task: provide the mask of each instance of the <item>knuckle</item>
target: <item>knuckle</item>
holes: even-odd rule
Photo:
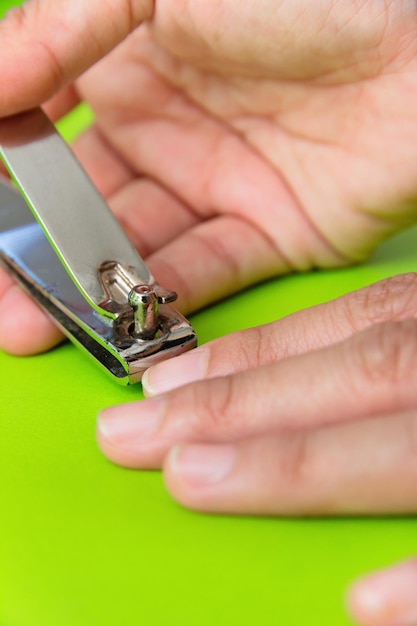
[[[275,363],[281,360],[316,347],[319,340],[318,334],[314,332],[314,328],[310,318],[306,319],[300,316],[295,324],[291,315],[284,320],[279,320],[245,330],[242,343],[242,352],[241,357],[247,364],[246,369]]]
[[[285,448],[285,453],[280,457],[278,470],[281,477],[290,492],[301,491],[312,482],[312,477],[315,473],[314,467],[315,465],[315,460],[307,433],[303,433],[299,432],[288,438]]]
[[[388,322],[375,325],[370,329],[355,336],[354,340],[356,344],[354,351],[349,350],[347,356],[351,371],[358,375],[361,385],[372,384],[383,382],[395,385],[404,380],[408,381],[416,376],[417,334],[417,322],[412,319],[399,322]],[[356,362],[352,363],[352,353]]]
[[[244,371],[251,368],[259,366],[268,362],[270,351],[270,342],[265,340],[265,333],[262,327],[254,327],[236,334],[231,337],[237,342],[228,353],[228,357],[231,361],[232,371]],[[224,360],[223,351],[218,355]]]
[[[278,470],[279,474],[280,494],[284,502],[290,503],[288,512],[294,512],[298,514],[315,515],[332,512],[332,477],[334,473],[334,457],[326,453],[327,451],[323,447],[320,432],[307,431],[292,433],[285,442],[285,453],[280,456]]]
[[[388,278],[352,293],[338,301],[343,310],[344,317],[355,331],[383,322],[391,320],[403,320],[417,315],[417,273],[408,273]]]
[[[201,383],[191,386],[191,392],[193,395],[193,432],[196,437],[205,437],[209,435],[219,439],[235,434],[237,420],[239,413],[239,408],[236,402],[238,397],[235,391],[235,386],[233,376],[225,376],[216,379],[210,384]]]
[[[210,376],[222,376],[236,372],[240,372],[256,366],[261,363],[258,361],[259,349],[257,342],[252,342],[252,329],[234,333],[225,337],[222,337],[211,342],[210,349],[210,354],[207,367],[207,374]]]

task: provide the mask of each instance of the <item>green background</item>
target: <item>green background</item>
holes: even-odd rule
[[[0,626],[108,626],[112,625],[181,626],[228,625],[343,626],[350,623],[343,609],[343,593],[350,580],[368,570],[402,558],[416,551],[415,518],[305,520],[219,517],[191,513],[175,505],[166,494],[159,472],[132,472],[111,465],[97,450],[94,435],[96,412],[102,407],[141,398],[140,386],[120,388],[72,345],[66,344],[52,352],[32,358],[16,358],[0,353],[1,394],[0,441],[1,514],[0,519]],[[389,275],[405,271],[417,271],[416,227],[385,243],[366,265],[335,271],[324,271],[285,277],[254,288],[192,317],[201,343],[242,327],[275,319],[298,309],[326,300]],[[67,139],[90,118],[83,109],[60,126]],[[13,3],[0,0],[0,14]]]

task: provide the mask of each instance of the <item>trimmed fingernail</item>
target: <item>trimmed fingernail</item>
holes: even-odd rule
[[[389,624],[391,626],[417,626],[417,606],[415,598],[416,594],[417,568],[415,562],[406,562],[395,567],[377,573],[363,579],[354,584],[349,593],[351,606],[355,612],[366,620],[373,623]]]
[[[98,429],[101,435],[114,444],[121,445],[129,443],[136,440],[144,440],[152,438],[158,430],[162,421],[164,412],[163,407],[163,399],[159,398],[151,398],[151,399],[108,408],[101,411],[98,416]]]
[[[234,446],[229,444],[214,445],[198,444],[191,444],[187,445],[180,445],[173,448],[169,454],[167,462],[172,472],[193,486],[197,487],[217,484],[224,480],[230,473],[234,465],[236,457],[236,451]]]
[[[209,354],[209,350],[205,348],[199,348],[176,357],[162,362],[148,369],[144,374],[142,380],[142,387],[147,396],[152,396],[161,394],[181,386],[204,378],[207,370]]]

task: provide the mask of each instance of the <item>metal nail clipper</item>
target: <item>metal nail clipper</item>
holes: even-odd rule
[[[0,154],[21,194],[5,179],[0,182],[0,261],[43,308],[68,337],[84,349],[120,383],[127,384],[139,381],[145,369],[159,361],[181,353],[196,346],[196,335],[187,320],[171,306],[177,295],[159,286],[75,157],[40,108],[0,120]]]

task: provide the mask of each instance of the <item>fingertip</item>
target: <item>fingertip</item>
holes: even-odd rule
[[[384,626],[385,622],[380,620],[383,613],[383,606],[379,597],[365,587],[361,580],[349,586],[345,596],[345,602],[348,613],[354,618],[356,622],[362,626]]]
[[[417,559],[412,559],[370,574],[355,582],[348,590],[346,596],[346,603],[349,612],[361,626],[415,626],[417,622],[417,602],[416,598],[417,580]]]
[[[96,436],[98,445],[103,454],[112,462],[123,467],[135,469],[155,469],[161,467],[165,446],[165,442],[156,436],[163,420],[164,412],[163,402],[158,398],[113,406],[100,411],[97,418]]]
[[[222,494],[222,484],[226,483],[235,466],[237,458],[237,448],[231,443],[215,444],[195,443],[177,444],[170,449],[165,458],[163,466],[165,486],[172,497],[179,503],[188,508],[203,511],[212,511],[225,512]]]
[[[60,91],[50,99],[44,103],[42,107],[47,116],[54,122],[61,120],[66,115],[70,113],[76,106],[80,104],[80,98],[74,84]]]
[[[209,354],[209,349],[204,347],[195,349],[173,358],[161,362],[146,370],[142,378],[142,387],[146,397],[151,397],[159,395],[196,381],[203,380],[206,376],[208,368]]]

